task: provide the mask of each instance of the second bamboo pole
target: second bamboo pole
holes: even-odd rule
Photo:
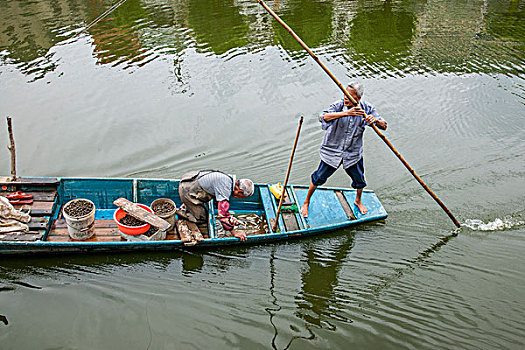
[[[286,188],[291,170],[293,160],[300,133],[301,128],[304,118],[302,115],[300,118],[298,127],[293,147],[290,157],[289,163],[283,187],[283,191],[281,194],[278,208],[275,221],[273,228],[273,232],[276,232],[279,218],[282,206],[286,192]]]

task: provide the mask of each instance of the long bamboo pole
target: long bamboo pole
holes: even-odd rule
[[[328,75],[350,101],[357,105],[357,101],[353,98],[338,80],[319,59],[312,51],[295,33],[282,19],[261,0],[257,0],[259,4],[287,30],[292,36],[310,55]],[[372,128],[377,134],[387,145],[399,159],[412,175],[429,194],[440,206],[454,223],[457,228],[461,226],[454,216],[445,205],[432,191],[423,181],[387,138],[379,130],[375,124],[371,124]]]
[[[16,169],[16,151],[13,133],[11,117],[7,117],[7,121],[8,131],[10,141],[10,145],[7,147],[11,154],[11,177],[10,181],[15,181],[17,180]]]
[[[290,157],[289,163],[283,187],[283,191],[281,195],[277,212],[275,222],[273,228],[273,232],[276,232],[278,224],[278,221],[280,214],[286,191],[286,188],[291,170],[293,160],[301,128],[304,118],[302,115],[300,118],[298,127],[292,151]]]

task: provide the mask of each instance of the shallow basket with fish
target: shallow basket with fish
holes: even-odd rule
[[[264,215],[259,215],[255,213],[236,213],[232,212],[232,216],[237,219],[240,223],[236,228],[236,230],[243,231],[247,236],[252,235],[268,234],[270,232],[268,226],[267,222]],[[228,237],[232,237],[231,233],[224,230],[219,220],[219,215],[215,215],[215,227],[217,234],[218,238]]]

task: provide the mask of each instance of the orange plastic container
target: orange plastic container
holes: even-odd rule
[[[119,207],[115,212],[113,217],[118,226],[119,230],[123,233],[129,235],[139,235],[144,233],[150,229],[150,225],[146,223],[146,224],[139,226],[128,226],[120,223],[120,221],[127,213]],[[137,204],[137,205],[151,213],[154,211],[149,207],[145,205],[141,204]]]

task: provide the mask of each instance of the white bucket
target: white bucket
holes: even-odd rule
[[[165,198],[160,198],[153,201],[150,206],[156,215],[168,222],[170,225],[167,231],[171,231],[174,228],[175,224],[175,212],[177,208],[175,204],[171,199]],[[154,209],[154,205],[160,202],[166,202],[172,204],[174,209],[171,211],[167,213],[161,213],[163,214],[156,213]]]
[[[93,202],[87,199],[74,199],[65,204],[62,211],[67,224],[69,235],[72,239],[79,240],[85,240],[91,238],[94,234],[95,212],[95,206]],[[86,201],[92,204],[93,208],[91,212],[81,217],[71,217],[67,215],[65,210],[72,203],[78,201]]]

